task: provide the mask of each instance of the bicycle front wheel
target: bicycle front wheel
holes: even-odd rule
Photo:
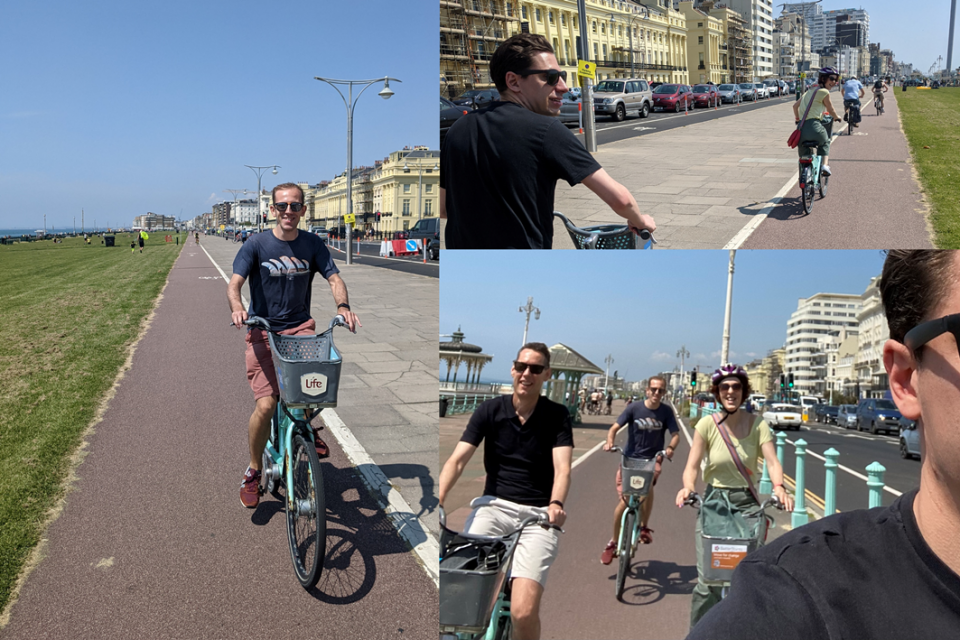
[[[828,187],[829,176],[821,174],[820,179],[819,189],[820,197],[823,199],[826,195]]]
[[[294,439],[290,461],[292,466],[292,483],[287,488],[287,520],[289,547],[297,578],[305,589],[316,585],[321,575],[326,546],[325,498],[321,467],[313,443],[298,434]]]
[[[635,525],[636,513],[631,510],[626,513],[624,524],[621,531],[621,537],[620,552],[618,570],[616,581],[616,596],[618,600],[622,600],[622,595],[624,590],[625,580],[627,574],[631,563],[632,541],[633,532]]]

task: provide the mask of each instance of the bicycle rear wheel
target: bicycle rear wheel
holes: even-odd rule
[[[636,513],[632,511],[627,511],[621,533],[620,553],[616,583],[616,596],[618,600],[622,600],[622,595],[624,590],[625,580],[627,574],[631,563],[631,549],[633,529],[635,525]]]
[[[808,214],[811,212],[813,205],[814,189],[811,178],[811,170],[801,165],[801,174],[800,178],[801,190],[801,198],[804,211]]]
[[[829,176],[821,174],[820,179],[819,189],[820,197],[823,199],[826,195],[828,187]]]
[[[292,471],[292,485],[286,488],[288,494],[287,507],[288,538],[291,556],[298,579],[304,588],[311,588],[316,585],[321,575],[326,548],[325,498],[321,467],[313,443],[301,435],[294,437],[291,459]]]

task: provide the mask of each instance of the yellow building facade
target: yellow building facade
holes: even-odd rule
[[[439,217],[439,151],[421,147],[392,152],[371,175],[372,207],[381,214],[379,222],[375,222],[374,231],[387,234],[412,228],[419,219]]]
[[[724,30],[724,21],[695,8],[692,0],[679,4],[681,13],[685,16],[688,37],[687,56],[687,64],[691,84],[703,84],[711,82],[718,85],[729,81],[729,75],[727,60],[728,45]]]

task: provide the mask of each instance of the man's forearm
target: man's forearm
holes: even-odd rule
[[[551,496],[551,501],[556,500],[562,503],[565,503],[570,484],[570,473],[568,469],[564,471],[558,471],[555,475]]]
[[[239,311],[243,311],[243,307],[239,287],[228,286],[227,295],[231,313]]]
[[[329,280],[334,301],[337,305],[344,304],[349,304],[348,293],[346,285],[342,278],[336,277]]]
[[[465,465],[461,464],[451,458],[444,466],[441,471],[439,479],[439,501],[442,506],[447,493],[451,490],[458,480],[462,472]]]

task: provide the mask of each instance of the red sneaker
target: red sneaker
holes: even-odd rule
[[[259,480],[260,482],[261,472],[248,467],[244,475],[241,485],[240,497],[243,505],[248,508],[253,508],[258,507],[260,495]]]
[[[602,553],[600,562],[605,565],[609,565],[616,554],[617,546],[614,540],[610,540]]]
[[[652,536],[653,530],[646,527],[641,527],[640,537],[642,544],[651,544],[653,541]]]

